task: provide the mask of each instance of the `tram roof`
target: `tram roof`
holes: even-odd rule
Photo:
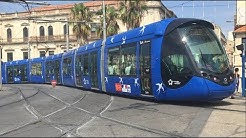
[[[46,60],[51,60],[55,59],[60,58],[62,57],[63,53],[58,53],[60,54],[51,55],[46,57]]]
[[[169,34],[171,32],[175,29],[179,27],[180,26],[184,25],[188,23],[195,23],[203,25],[208,27],[212,29],[214,29],[214,28],[213,24],[207,21],[199,19],[191,18],[176,18],[171,22],[169,23],[165,32],[165,35]]]

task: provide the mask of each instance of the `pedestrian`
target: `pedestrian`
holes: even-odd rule
[[[239,80],[240,76],[238,72],[239,72],[239,69],[237,68],[235,68],[235,74],[236,88],[236,92],[238,92],[239,84]],[[232,94],[231,97],[231,99],[234,99],[234,94]]]

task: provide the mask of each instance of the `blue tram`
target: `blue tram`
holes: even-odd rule
[[[70,86],[103,91],[109,93],[115,93],[137,97],[147,97],[154,98],[158,100],[183,101],[206,101],[221,100],[231,95],[235,89],[235,80],[232,69],[229,65],[228,58],[223,47],[216,36],[213,31],[214,28],[212,24],[204,20],[185,18],[170,18],[134,29],[123,33],[108,37],[105,42],[105,47],[102,47],[102,39],[74,50],[69,51],[63,54],[53,56],[30,61],[31,70],[31,74],[27,75],[30,83],[49,83],[52,79],[56,79],[60,84]]]

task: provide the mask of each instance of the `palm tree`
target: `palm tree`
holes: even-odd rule
[[[110,36],[118,33],[119,29],[120,29],[117,21],[118,17],[118,13],[116,9],[115,8],[110,6],[106,6],[106,18],[105,16],[106,24],[106,32],[107,36]],[[102,18],[103,13],[102,9],[98,11],[97,11],[96,15],[97,15],[101,16],[100,21],[101,26],[103,25],[103,16]],[[101,39],[103,36],[103,32],[102,34],[103,30],[102,27],[99,27],[97,29],[97,33],[100,37]]]
[[[76,22],[73,23],[73,31],[75,34],[77,39],[77,43],[81,45],[86,44],[89,42],[88,37],[89,36],[91,31],[91,27],[90,23],[92,22],[92,14],[89,9],[89,8],[83,5],[83,3],[78,3],[80,4],[75,4],[73,8],[71,9],[72,15],[71,19]]]
[[[122,21],[126,26],[127,30],[135,28],[140,26],[144,12],[147,11],[146,1],[144,0],[125,0],[121,2],[120,3],[120,8],[119,10],[120,14],[120,18]]]

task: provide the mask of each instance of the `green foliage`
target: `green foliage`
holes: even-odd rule
[[[117,20],[119,16],[117,11],[114,7],[108,6],[105,7],[106,11],[106,18],[105,16],[106,24],[106,35],[109,36],[113,35],[118,33],[119,29],[119,26]],[[102,39],[103,35],[103,28],[102,30],[103,22],[103,13],[102,9],[98,11],[97,11],[96,15],[100,16],[101,17],[100,20],[101,27],[98,27],[97,29],[97,33]]]
[[[80,4],[75,4],[73,8],[71,10],[72,15],[71,19],[76,22],[73,23],[73,31],[75,34],[77,39],[77,43],[81,45],[86,44],[89,42],[88,37],[90,34],[91,30],[91,26],[90,24],[92,21],[93,14],[90,12],[89,8],[83,5],[83,3],[78,3]]]
[[[147,11],[147,8],[145,0],[125,0],[120,2],[119,16],[123,23],[124,24],[126,25],[127,30],[135,28],[140,27],[140,24],[145,11]]]

